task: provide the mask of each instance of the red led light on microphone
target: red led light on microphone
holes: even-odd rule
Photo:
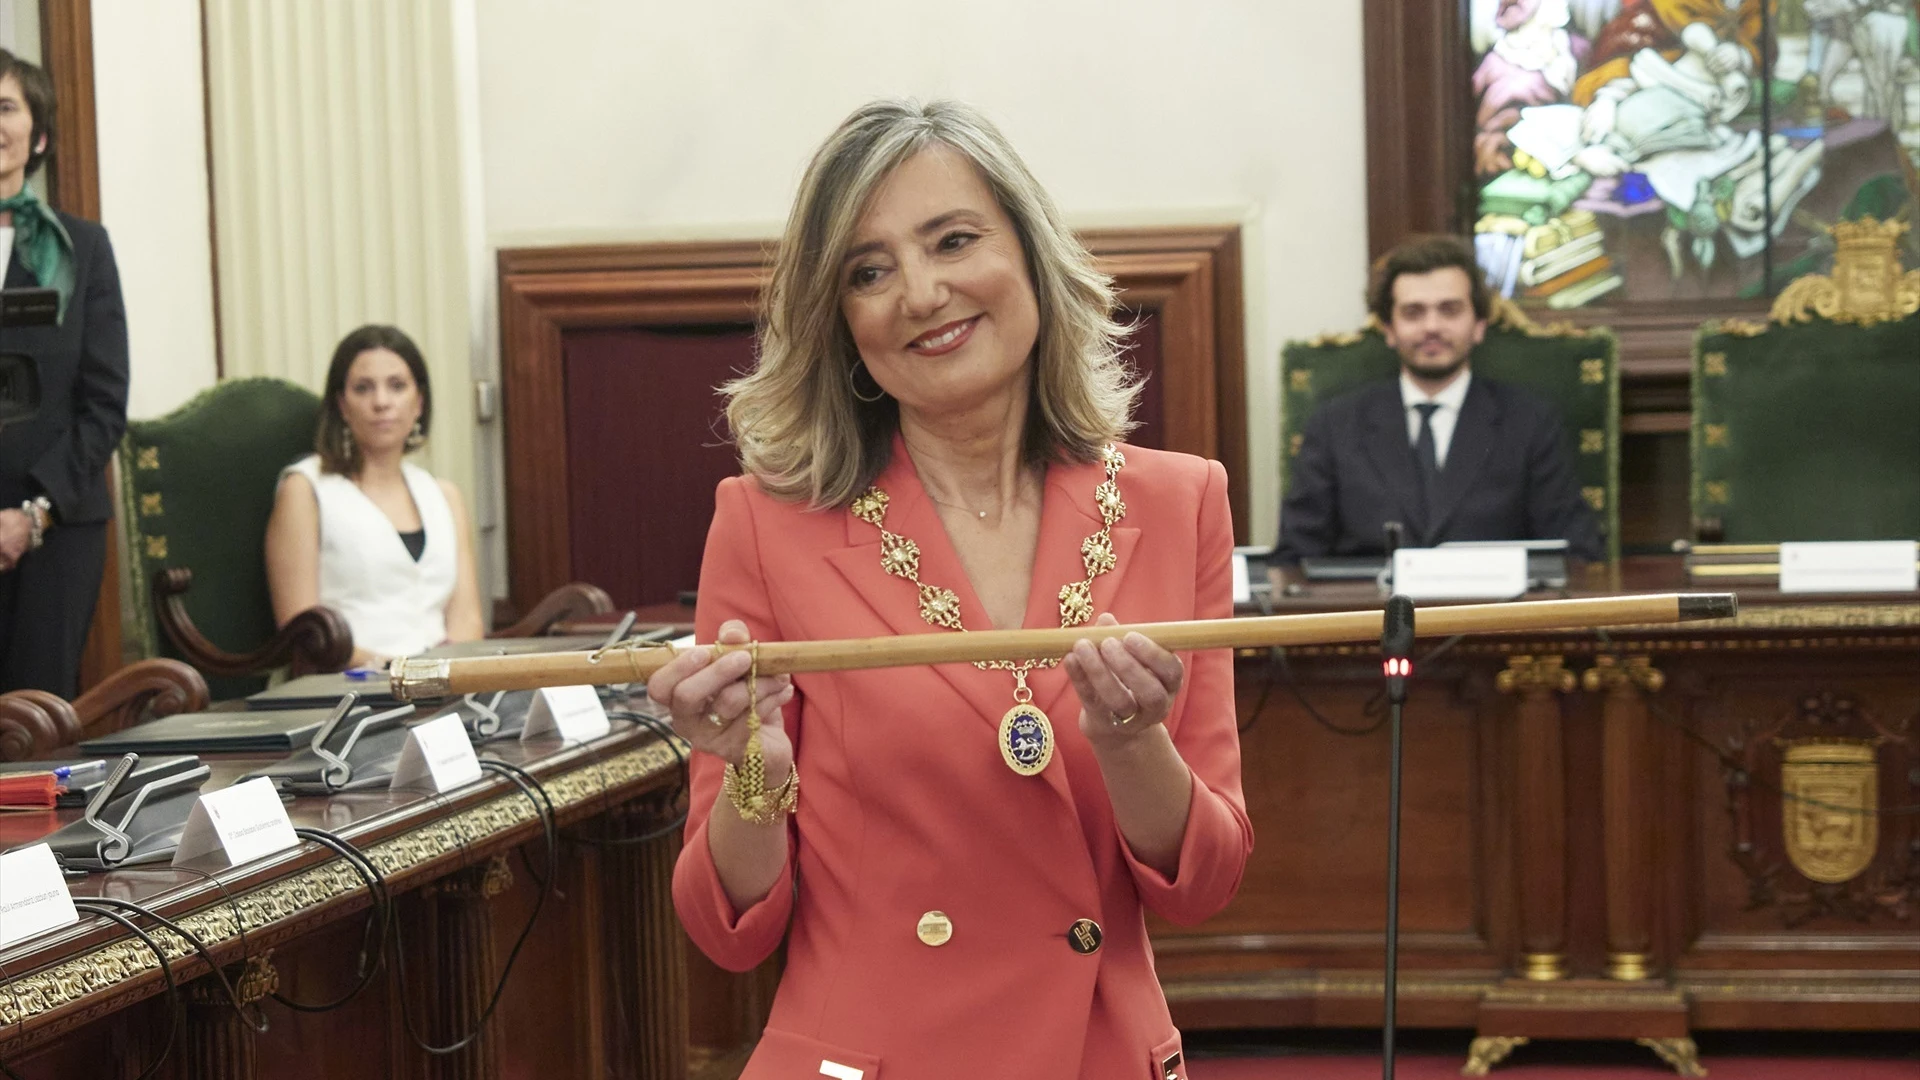
[[[1388,657],[1383,662],[1383,672],[1388,677],[1410,677],[1412,673],[1412,664],[1410,658],[1402,658]]]

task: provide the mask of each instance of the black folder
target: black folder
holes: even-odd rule
[[[79,744],[80,752],[104,756],[132,752],[144,753],[229,753],[240,752],[285,753],[297,746],[306,746],[330,714],[331,708],[258,711],[227,711],[184,713],[162,718]]]

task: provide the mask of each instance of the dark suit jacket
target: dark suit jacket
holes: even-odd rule
[[[108,521],[113,503],[106,481],[106,466],[125,428],[129,373],[127,327],[116,265],[107,233],[101,225],[62,213],[58,216],[74,242],[76,289],[58,326],[0,327],[0,352],[23,353],[38,361],[43,403],[35,416],[0,431],[0,507],[17,507],[24,500],[44,493],[53,503],[56,520],[67,525]],[[5,280],[6,288],[37,287],[34,277],[15,255],[10,259]]]
[[[1461,410],[1428,518],[1420,514],[1416,468],[1397,379],[1361,387],[1325,402],[1309,418],[1282,510],[1277,559],[1293,562],[1304,556],[1370,554],[1384,551],[1383,526],[1389,520],[1403,523],[1407,546],[1433,546],[1445,541],[1566,539],[1572,555],[1596,561],[1605,555],[1597,520],[1581,495],[1561,421],[1553,405],[1528,390],[1475,375]]]

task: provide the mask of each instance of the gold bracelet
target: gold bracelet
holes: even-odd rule
[[[765,788],[763,771],[757,785],[746,779],[752,775],[752,769],[741,770],[730,764],[724,769],[722,790],[738,815],[746,822],[762,826],[772,824],[778,820],[780,815],[793,813],[797,806],[798,778],[797,767],[790,768],[787,779],[778,787],[769,791]]]
[[[766,788],[765,766],[755,692],[757,687],[758,642],[748,644],[751,660],[748,678],[749,707],[746,719],[748,735],[741,765],[737,768],[729,763],[723,773],[723,791],[742,820],[757,825],[770,825],[783,813],[792,813],[797,805],[797,762],[791,767],[787,779],[777,788],[770,791]]]

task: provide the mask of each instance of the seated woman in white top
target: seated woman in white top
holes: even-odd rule
[[[397,328],[369,324],[351,332],[337,345],[328,373],[314,454],[284,470],[266,533],[266,563],[276,620],[281,626],[306,609],[320,603],[337,610],[351,626],[355,666],[377,666],[442,643],[483,637],[481,603],[467,517],[458,488],[403,460],[405,454],[423,444],[431,422],[431,395],[427,370],[416,344]]]

